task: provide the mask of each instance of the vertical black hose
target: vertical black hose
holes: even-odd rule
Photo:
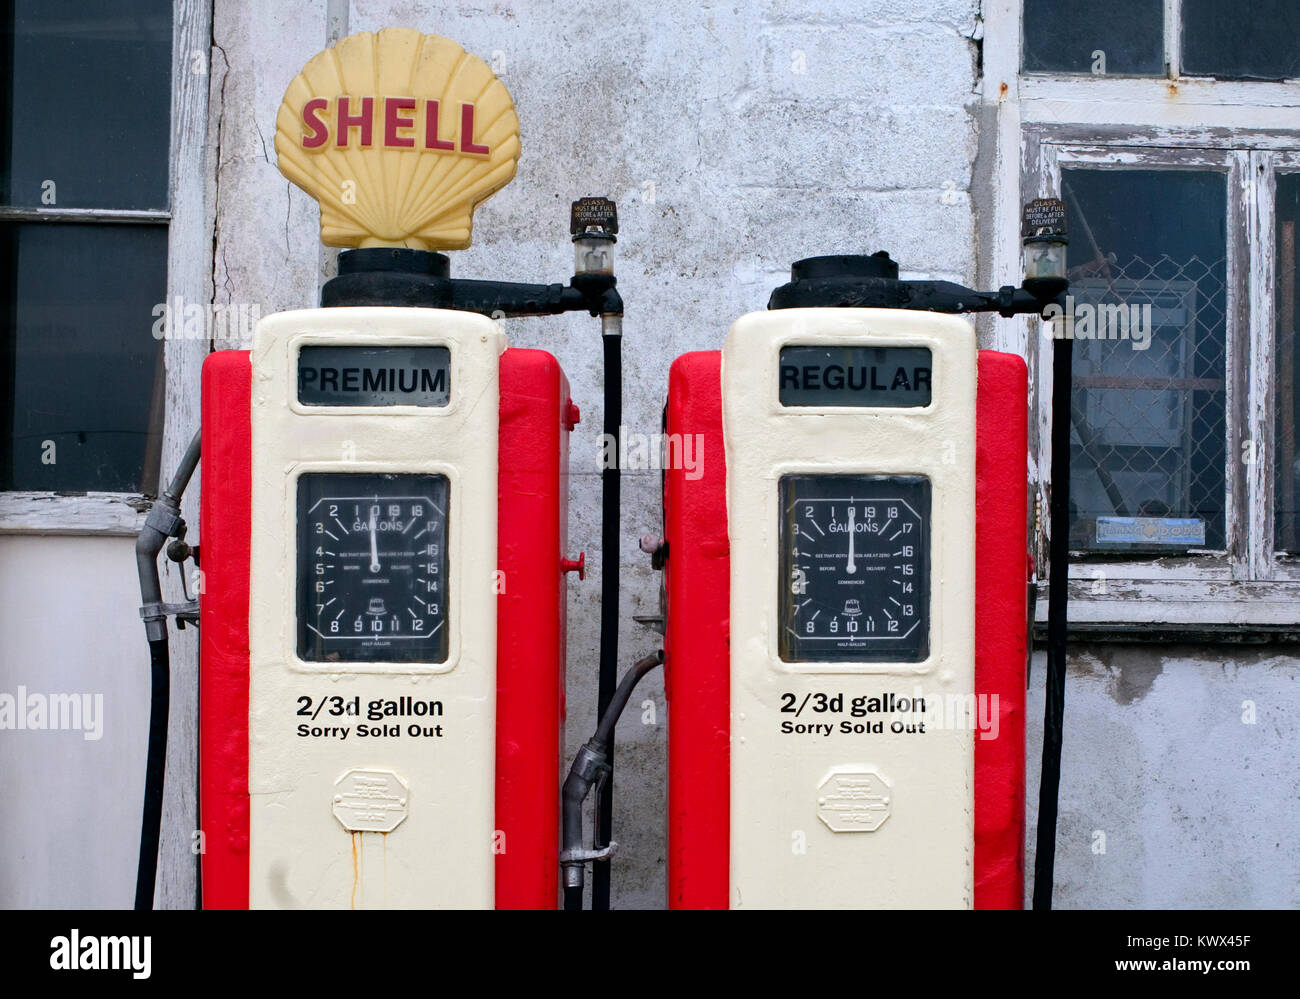
[[[201,434],[196,432],[182,457],[172,481],[150,509],[134,548],[142,600],[142,614],[150,649],[151,675],[151,704],[135,904],[137,910],[152,909],[154,900],[164,791],[170,690],[167,620],[169,611],[163,602],[157,557],[168,537],[184,537],[185,527],[180,515],[180,500],[200,460]]]
[[[169,640],[165,637],[149,641],[151,665],[151,701],[144,799],[135,901],[135,910],[153,909],[162,817],[169,708]]]
[[[583,891],[581,887],[566,887],[564,889],[564,901],[563,905],[564,911],[581,911],[583,907]]]
[[[1048,663],[1045,686],[1044,736],[1042,758],[1034,878],[1033,909],[1051,909],[1052,900],[1063,730],[1067,641],[1070,458],[1072,339],[1056,338],[1053,350],[1053,397],[1052,401],[1049,578]]]
[[[616,690],[618,655],[621,485],[619,463],[616,459],[602,470],[601,593],[599,673],[597,718],[603,718]],[[622,415],[621,350],[621,322],[615,317],[602,317],[604,360],[604,441],[613,441],[613,453],[618,456]],[[603,782],[596,804],[594,828],[594,847],[599,848],[608,845],[612,834],[613,782],[611,778]],[[610,903],[610,863],[598,862],[593,865],[592,890],[592,910],[608,910]],[[609,764],[613,764],[614,740],[611,734],[608,747]]]

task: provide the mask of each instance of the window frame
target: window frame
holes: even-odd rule
[[[212,301],[212,230],[206,207],[209,81],[211,74],[212,0],[173,0],[172,11],[171,98],[169,132],[168,208],[164,210],[134,210],[0,207],[0,221],[12,222],[130,224],[166,224],[168,228],[166,302],[204,303]],[[33,535],[52,534],[127,536],[138,535],[152,499],[148,494],[99,491],[0,491],[0,535]],[[180,459],[199,421],[199,386],[202,361],[211,347],[205,339],[165,338],[163,344],[165,391],[160,473],[164,480]]]
[[[1178,0],[1165,0],[1166,78],[1023,73],[1021,0],[990,0],[986,3],[981,100],[992,107],[991,233],[982,236],[980,277],[985,284],[1002,284],[1022,273],[1019,210],[1027,198],[1057,194],[1061,167],[1081,164],[1109,168],[1217,169],[1228,173],[1228,290],[1225,525],[1227,554],[1071,559],[1069,625],[1075,633],[1151,638],[1228,632],[1245,641],[1300,633],[1300,557],[1275,554],[1273,534],[1274,267],[1273,194],[1277,170],[1300,171],[1300,88],[1293,83],[1220,81],[1179,75]],[[1030,376],[1030,435],[1031,545],[1040,584],[1046,579],[1050,450],[1051,347],[1036,318],[984,320],[981,331],[984,344],[1026,357]],[[1256,441],[1263,459],[1247,465],[1241,458],[1246,440]],[[1033,616],[1038,624],[1047,621],[1046,587],[1041,587]]]

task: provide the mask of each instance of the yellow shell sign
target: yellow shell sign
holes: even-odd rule
[[[275,142],[280,172],[321,204],[321,240],[328,245],[346,247],[394,246],[428,250],[466,248],[471,242],[473,209],[514,177],[520,149],[519,124],[510,95],[485,62],[448,39],[410,29],[392,28],[378,32],[353,34],[313,57],[288,87],[278,113]]]

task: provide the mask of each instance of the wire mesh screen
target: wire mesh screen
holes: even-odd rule
[[[1077,550],[1173,552],[1224,548],[1226,413],[1225,359],[1226,319],[1225,260],[1161,255],[1149,259],[1134,255],[1120,261],[1112,252],[1076,269],[1070,278],[1073,306],[1065,323],[1074,338],[1072,419],[1071,546]]]

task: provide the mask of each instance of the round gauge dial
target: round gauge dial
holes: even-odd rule
[[[418,474],[308,474],[298,479],[298,656],[309,662],[445,662],[447,655],[447,549],[448,481],[445,476]]]
[[[789,475],[780,480],[781,511],[780,656],[787,662],[919,662],[929,656],[929,579],[930,481],[920,476],[850,475]]]

